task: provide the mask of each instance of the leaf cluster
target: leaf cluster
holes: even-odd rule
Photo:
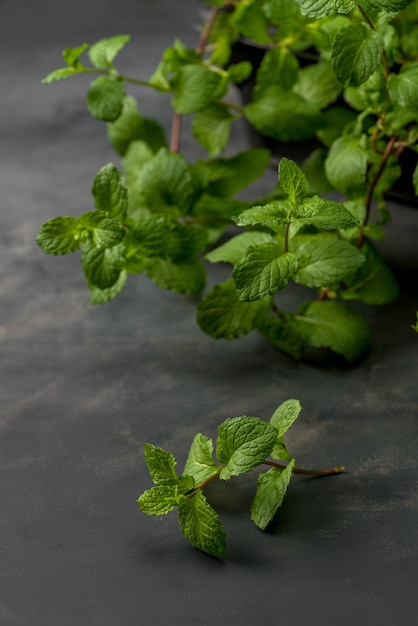
[[[78,215],[52,218],[40,228],[37,241],[46,254],[59,255],[81,250],[81,262],[93,303],[105,303],[121,292],[129,275],[143,273],[161,288],[200,297],[196,318],[203,331],[215,338],[233,339],[255,330],[290,357],[301,359],[305,345],[328,348],[354,362],[370,345],[370,330],[354,302],[380,306],[398,297],[399,285],[372,241],[384,238],[384,229],[390,218],[384,196],[400,176],[399,156],[406,150],[418,152],[418,78],[417,47],[418,16],[416,4],[406,0],[233,0],[210,0],[210,16],[197,50],[186,47],[178,38],[164,52],[152,75],[144,79],[130,78],[119,71],[114,63],[131,37],[125,34],[63,50],[64,66],[52,72],[43,80],[47,84],[78,74],[94,75],[85,100],[91,115],[105,123],[109,140],[120,160],[120,166],[109,163],[96,174],[92,188],[94,209]],[[284,157],[279,164],[279,182],[271,194],[250,205],[238,195],[265,172],[270,156],[268,149],[254,148],[232,156],[221,156],[228,146],[232,123],[242,118],[263,135],[280,142],[317,138],[322,144],[300,166]],[[170,144],[159,121],[142,116],[137,99],[126,93],[128,84],[169,94],[175,116],[191,116],[192,134],[209,155],[191,164],[180,152],[180,135]],[[280,306],[280,292],[293,282],[315,291],[315,296],[290,313]],[[259,67],[246,60],[233,61],[234,43],[247,38],[266,51]],[[205,293],[207,261],[232,265],[231,277]],[[230,89],[253,80],[251,101],[241,107],[228,101]],[[300,54],[314,49],[317,62],[301,65]],[[418,167],[411,181],[418,192]],[[329,193],[343,201],[329,200]]]
[[[277,408],[268,422],[255,417],[242,416],[227,419],[219,426],[214,455],[214,443],[210,438],[200,433],[194,436],[182,474],[178,476],[175,470],[176,460],[172,453],[147,443],[144,448],[146,461],[154,486],[143,493],[137,501],[144,514],[161,516],[177,508],[180,528],[186,538],[197,548],[216,557],[224,557],[226,550],[226,538],[217,513],[205,497],[203,490],[215,478],[225,481],[251,471],[262,465],[270,466],[267,471],[258,472],[256,491],[250,509],[252,522],[263,531],[273,519],[282,503],[291,479],[296,469],[295,460],[289,453],[283,439],[284,435],[300,414],[301,406],[298,400],[291,399],[284,402]],[[343,468],[339,467],[324,471],[328,474],[341,472]]]

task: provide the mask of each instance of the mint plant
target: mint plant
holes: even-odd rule
[[[398,297],[398,283],[373,242],[383,239],[390,220],[386,197],[400,176],[402,159],[418,152],[418,4],[409,0],[232,0],[207,0],[210,10],[196,49],[188,48],[179,40],[165,50],[152,76],[141,78],[127,76],[116,67],[117,55],[131,39],[125,34],[63,50],[64,65],[44,78],[46,84],[84,73],[94,76],[85,100],[92,117],[105,122],[109,139],[121,162],[117,166],[109,162],[95,176],[92,187],[93,205],[80,215],[54,217],[40,228],[37,240],[43,251],[54,256],[81,250],[81,263],[94,305],[110,301],[121,292],[129,275],[143,273],[161,288],[200,297],[196,321],[211,337],[233,339],[255,330],[290,357],[301,359],[306,345],[329,348],[353,363],[370,345],[371,331],[355,302],[380,306]],[[271,159],[268,148],[251,148],[233,156],[221,156],[228,147],[231,125],[241,118],[263,135],[279,142],[317,138],[322,144],[300,164],[281,158],[278,185],[250,205],[239,194],[263,174]],[[127,92],[127,86],[170,94],[173,113],[172,135],[168,139],[158,121],[141,115],[137,99]],[[209,157],[190,163],[181,152],[181,117],[192,116],[192,134],[207,152]],[[313,296],[290,313],[281,303],[280,292],[293,282],[312,290]],[[266,49],[260,66],[245,60],[234,62],[234,43],[245,38]],[[231,264],[231,278],[206,292],[206,262]],[[229,101],[229,90],[254,77],[251,101],[241,106]],[[315,52],[316,62],[302,66],[297,55],[307,50]],[[418,166],[409,181],[418,192]]]
[[[176,460],[172,453],[147,443],[145,447],[145,457],[154,486],[143,493],[137,501],[142,511],[148,515],[162,516],[177,508],[180,528],[187,539],[197,548],[216,557],[223,557],[226,552],[226,537],[217,514],[202,492],[208,484],[218,478],[225,481],[264,466],[269,467],[266,471],[258,472],[256,492],[250,508],[251,519],[258,528],[264,531],[273,519],[282,503],[292,476],[299,474],[318,476],[332,475],[345,471],[342,466],[324,470],[299,469],[286,447],[283,436],[298,417],[302,408],[298,400],[291,399],[282,403],[274,412],[269,422],[253,417],[242,416],[227,419],[219,426],[216,444],[216,461],[213,454],[213,440],[199,432],[194,438],[182,473],[179,477],[175,472]]]

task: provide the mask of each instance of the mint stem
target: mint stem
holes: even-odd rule
[[[205,50],[206,45],[219,10],[218,8],[214,7],[211,11],[209,17],[204,26],[196,52],[202,56]],[[178,153],[180,148],[181,124],[181,114],[174,112],[172,120],[172,125],[170,145],[170,153]]]
[[[341,465],[336,467],[319,470],[311,469],[306,469],[294,467],[292,470],[292,474],[298,474],[314,476],[327,476],[335,474],[341,473],[346,469]],[[266,459],[263,464],[277,468],[281,469],[285,469],[286,465],[278,463],[272,460]]]

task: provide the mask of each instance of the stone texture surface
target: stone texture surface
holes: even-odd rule
[[[195,46],[201,8],[198,0],[51,1],[3,0],[0,9],[0,60],[3,78],[0,125],[1,226],[0,231],[0,532],[1,576],[0,623],[5,626],[133,626],[139,624],[224,625],[278,623],[300,626],[371,624],[413,626],[416,618],[417,525],[418,503],[417,476],[418,341],[411,329],[417,307],[418,215],[415,209],[394,207],[394,221],[383,250],[403,284],[398,302],[367,313],[374,330],[373,350],[354,368],[291,362],[254,334],[232,343],[212,340],[201,333],[194,320],[196,300],[160,291],[144,277],[131,278],[124,292],[111,304],[92,308],[76,254],[57,259],[44,256],[34,243],[39,224],[58,214],[74,214],[91,209],[90,186],[96,170],[116,157],[108,147],[103,126],[89,117],[84,107],[85,79],[67,81],[46,87],[39,80],[59,64],[62,48],[125,32],[133,34],[132,43],[119,57],[126,73],[149,76],[163,48],[177,36]],[[305,410],[287,440],[300,464],[320,467],[342,463],[348,468],[345,475],[323,480],[296,478],[274,525],[266,534],[255,530],[248,516],[255,480],[250,474],[207,493],[219,510],[228,538],[228,558],[222,563],[192,549],[179,532],[174,514],[160,519],[146,517],[137,509],[136,498],[150,484],[142,452],[145,441],[174,450],[181,466],[196,431],[215,437],[217,425],[227,417],[246,413],[268,419],[278,404],[289,397],[299,397]],[[167,129],[171,120],[166,97],[143,90],[140,95],[143,112],[158,115]],[[238,126],[232,149],[245,146],[245,135]],[[217,280],[222,270],[210,267],[209,281]],[[185,133],[184,144],[193,157],[193,144]]]

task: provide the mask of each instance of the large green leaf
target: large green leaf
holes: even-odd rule
[[[351,243],[333,236],[317,235],[313,237],[301,236],[293,243],[297,246],[296,251],[299,262],[297,273],[294,278],[295,282],[313,288],[318,288],[337,284],[351,277],[365,261],[364,255]]]
[[[361,195],[365,190],[368,159],[367,153],[361,145],[358,137],[346,135],[343,135],[335,141],[331,147],[325,162],[325,168],[328,179],[335,188],[342,193],[349,195]]]
[[[253,302],[240,301],[233,279],[229,279],[225,282],[214,286],[202,299],[198,306],[197,315],[197,322],[203,331],[214,338],[234,339],[246,334],[253,330],[270,309],[272,304],[270,296]]]
[[[228,83],[226,75],[211,70],[202,65],[197,65],[193,64],[184,66],[172,82],[172,86],[175,92],[172,102],[174,109],[181,114],[189,114],[198,112],[203,110],[226,94],[228,87]]]
[[[298,258],[295,254],[288,252],[282,254],[280,245],[274,243],[269,243],[261,244],[249,247],[233,270],[233,277],[241,300],[250,301],[259,300],[284,288],[295,275],[298,267]]]
[[[305,303],[301,306],[294,320],[295,325],[305,341],[312,346],[329,348],[333,351],[344,356],[348,361],[353,362],[369,347],[371,339],[370,330],[363,316],[340,301],[317,301]]]
[[[36,241],[41,248],[46,254],[55,255],[67,254],[75,251],[79,249],[84,242],[80,237],[82,227],[78,218],[69,216],[67,217],[56,217],[43,224],[39,230]]]
[[[375,72],[382,60],[382,55],[384,47],[384,40],[378,31],[373,30],[362,24],[353,24],[343,29],[335,36],[332,52],[332,66],[338,78],[344,86],[356,86],[363,83]]]
[[[278,509],[281,505],[286,494],[288,486],[292,477],[292,471],[295,464],[294,458],[288,464],[286,468],[273,468],[266,472],[260,474],[257,480],[257,490],[250,508],[251,514],[251,518],[255,525],[263,531],[273,519]]]
[[[224,556],[226,548],[226,543],[225,534],[222,529],[218,516],[214,509],[210,506],[202,492],[199,489],[194,495],[183,499],[179,504],[179,523],[182,531],[186,538],[191,542],[193,546],[216,557],[220,557]]]
[[[107,122],[113,122],[118,119],[123,109],[125,93],[124,83],[116,78],[109,76],[100,76],[92,82],[88,91],[86,100],[88,110],[94,118]]]
[[[320,129],[324,123],[323,115],[315,105],[307,101],[300,95],[276,85],[265,89],[261,93],[257,93],[254,100],[244,108],[246,119],[261,133],[280,141],[291,141],[305,139],[314,136],[316,131]]]
[[[227,480],[232,476],[236,476],[250,471],[262,463],[272,450],[277,440],[277,430],[268,423],[255,417],[242,416],[235,418],[228,418],[219,427],[216,448],[216,455],[220,462],[226,464],[220,474],[220,479]]]
[[[303,15],[314,18],[318,18],[337,13],[348,13],[355,8],[355,0],[295,0],[299,6]]]

